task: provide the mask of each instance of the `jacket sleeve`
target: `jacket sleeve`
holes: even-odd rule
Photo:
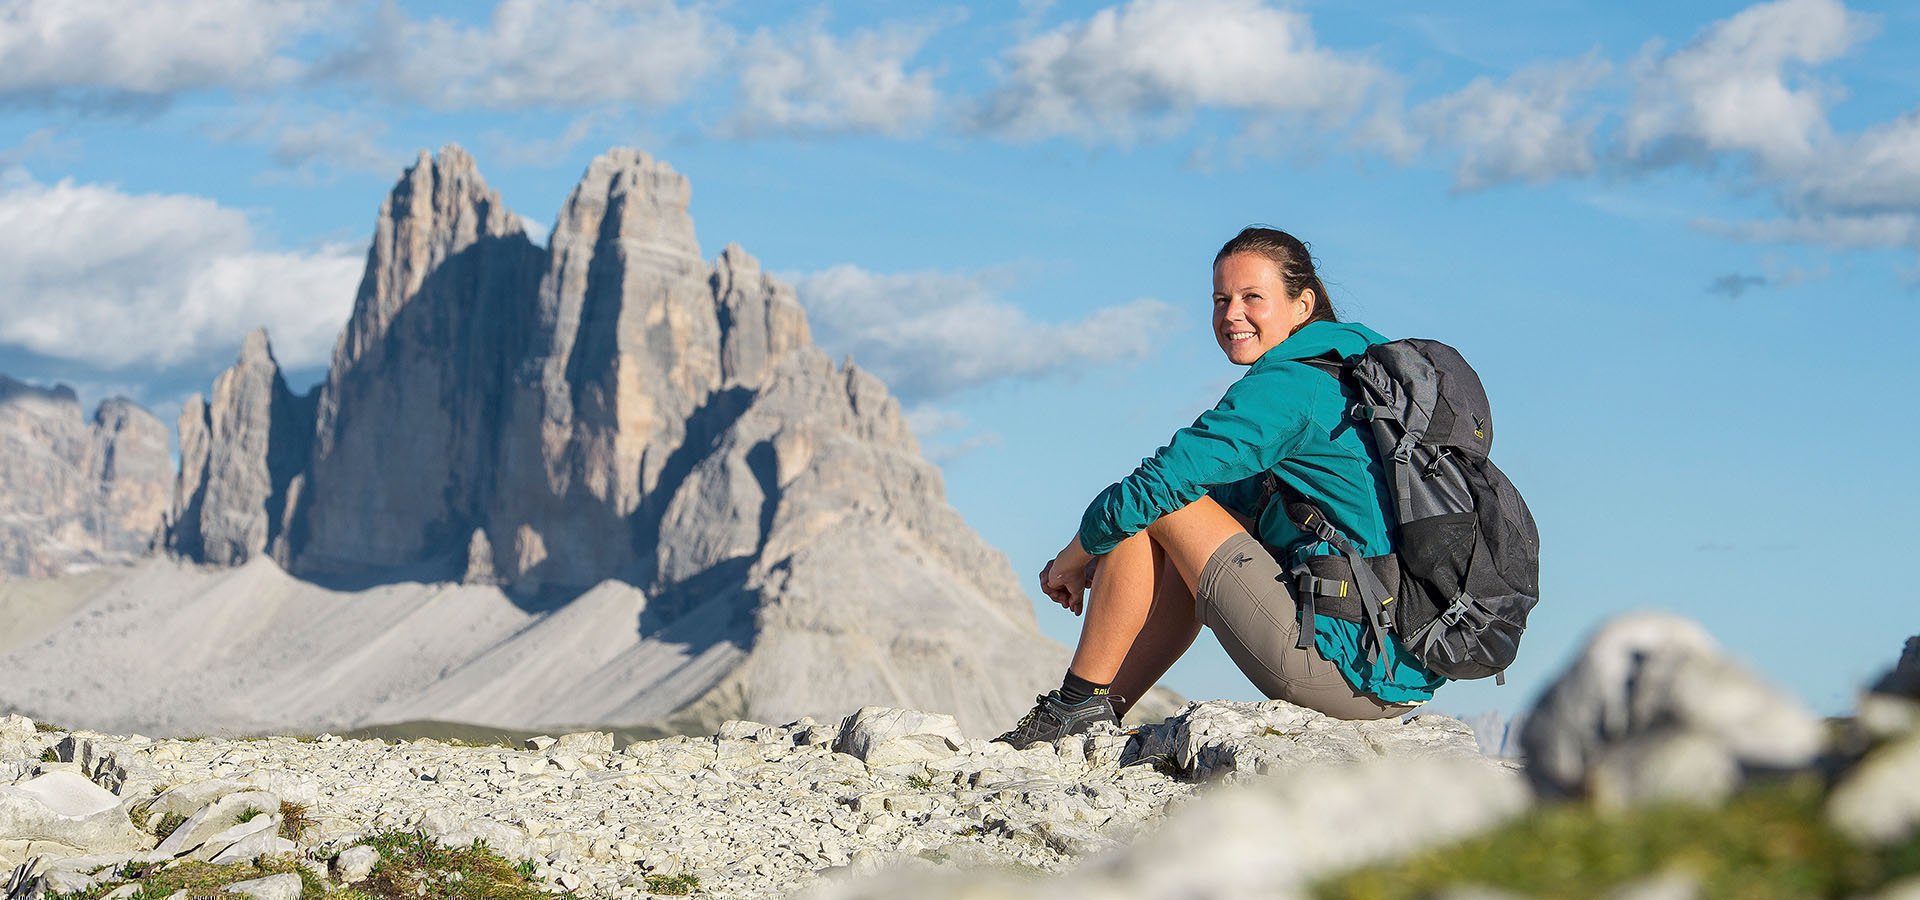
[[[1160,516],[1194,502],[1213,487],[1244,479],[1270,469],[1299,448],[1307,429],[1312,394],[1332,382],[1328,379],[1300,379],[1290,365],[1247,375],[1233,383],[1216,406],[1179,431],[1131,474],[1102,491],[1085,510],[1079,534],[1080,545],[1092,555],[1104,554],[1127,537],[1144,529]]]

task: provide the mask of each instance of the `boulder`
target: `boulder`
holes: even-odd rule
[[[1647,612],[1621,616],[1598,629],[1575,662],[1551,684],[1526,719],[1520,742],[1528,771],[1542,792],[1579,796],[1591,793],[1591,775],[1611,753],[1647,753],[1645,745],[1628,746],[1643,736],[1687,733],[1716,744],[1744,770],[1789,769],[1807,765],[1824,746],[1822,723],[1796,699],[1768,684],[1724,654],[1699,625],[1670,613]],[[1699,766],[1708,755],[1685,750]],[[1605,764],[1615,771],[1628,764]]]
[[[1920,726],[1920,635],[1907,639],[1901,656],[1894,666],[1873,683],[1860,699],[1856,720],[1869,737],[1884,738],[1910,731]]]
[[[1858,764],[1829,795],[1826,814],[1837,829],[1859,840],[1882,846],[1891,845],[1906,840],[1920,830],[1920,732],[1916,732],[1876,749]]]
[[[358,845],[348,848],[337,855],[333,861],[332,870],[334,877],[343,884],[350,885],[366,879],[380,861],[380,855],[375,848],[363,845]]]
[[[298,845],[293,841],[279,836],[274,829],[262,829],[246,836],[211,857],[210,862],[216,865],[244,862],[263,856],[276,856],[297,853]]]
[[[234,883],[221,888],[225,892],[255,898],[255,900],[300,900],[303,883],[298,875],[286,873]]]
[[[192,858],[205,861],[212,861],[237,844],[257,836],[274,837],[281,821],[278,813],[258,815],[233,825],[208,837],[188,854]],[[245,859],[257,854],[239,857]]]
[[[1741,782],[1740,763],[1723,743],[1694,731],[1665,731],[1636,737],[1620,743],[1601,756],[1588,774],[1589,794],[1599,807],[1618,810],[1658,802],[1714,807],[1732,795]]]
[[[33,719],[12,713],[0,719],[0,763],[31,760],[38,757],[43,742],[37,739],[38,733]]]
[[[965,739],[953,717],[914,710],[879,707],[862,707],[843,722],[834,750],[854,756],[873,768],[928,761],[948,756],[964,745]]]
[[[157,851],[176,856],[185,854],[241,823],[240,818],[250,810],[258,811],[261,818],[278,813],[281,801],[277,795],[264,791],[248,790],[222,796],[193,814],[156,848]]]
[[[565,754],[578,757],[585,754],[602,753],[612,753],[614,749],[614,736],[608,732],[580,732],[561,735],[547,751],[551,754]]]
[[[807,900],[880,900],[886,898],[1033,900],[1063,896],[1101,897],[1105,900],[1145,900],[1168,897],[1302,897],[1313,880],[1340,871],[1465,838],[1499,824],[1528,809],[1532,797],[1523,778],[1511,770],[1476,759],[1454,756],[1441,758],[1371,759],[1357,764],[1311,767],[1198,795],[1170,813],[1163,825],[1131,845],[1092,859],[1064,876],[1047,879],[1022,878],[993,869],[952,874],[900,867],[866,880],[824,881],[800,895]],[[1069,835],[1073,830],[1043,823],[1041,833]]]
[[[1255,703],[1212,701],[1192,703],[1166,722],[1142,728],[1136,760],[1159,759],[1186,775],[1206,780],[1236,773],[1267,774],[1314,765],[1360,761],[1385,756],[1406,758],[1445,757],[1484,761],[1471,726],[1446,716],[1425,715],[1409,720],[1346,721],[1278,700]]]
[[[47,841],[89,853],[143,850],[151,845],[151,837],[135,828],[121,808],[119,798],[75,773],[54,771],[17,785],[0,785],[0,841]]]
[[[250,790],[250,786],[236,781],[221,779],[214,779],[173,786],[145,804],[146,819],[150,822],[157,822],[168,814],[187,817],[224,796]]]

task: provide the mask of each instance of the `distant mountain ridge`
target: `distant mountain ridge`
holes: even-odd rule
[[[43,578],[140,557],[149,551],[168,506],[171,457],[166,427],[150,413],[123,397],[102,401],[91,417],[84,417],[76,393],[69,387],[40,388],[0,374],[0,573]]]
[[[813,344],[795,294],[732,244],[710,263],[698,254],[685,178],[639,151],[616,149],[594,160],[562,209],[544,249],[533,244],[463,150],[450,146],[410,167],[383,203],[358,296],[324,383],[303,397],[288,390],[264,333],[252,334],[207,397],[188,400],[179,416],[180,455],[162,541],[173,557],[214,570],[151,562],[133,574],[163,586],[141,594],[126,581],[87,602],[111,614],[73,617],[30,647],[17,643],[0,664],[70,675],[79,653],[162,630],[203,655],[191,672],[137,652],[114,655],[85,691],[51,673],[0,687],[0,704],[75,723],[63,708],[130,727],[292,729],[444,717],[504,727],[635,723],[698,710],[776,721],[879,703],[951,712],[976,731],[1008,722],[1065,662],[1065,650],[1041,635],[1004,556],[984,543],[946,502],[939,471],[925,461],[886,386],[850,363],[838,367]],[[398,608],[434,609],[431,618],[385,631],[349,624],[362,646],[321,641],[294,655],[250,649],[248,642],[306,640],[377,592]],[[303,705],[284,699],[315,678],[349,685]],[[264,655],[278,668],[248,676],[247,657]],[[486,610],[486,621],[461,622],[460,610]],[[355,654],[352,674],[326,654]]]

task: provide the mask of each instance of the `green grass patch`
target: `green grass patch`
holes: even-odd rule
[[[165,840],[187,821],[188,816],[177,812],[169,812],[162,816],[161,820],[156,824],[153,833],[161,841]]]
[[[447,900],[550,900],[551,896],[532,880],[532,861],[510,862],[480,841],[465,847],[446,847],[421,832],[385,831],[364,837],[357,843],[374,848],[381,856],[368,879],[333,895],[344,900],[432,897]]]
[[[243,809],[234,816],[234,824],[241,824],[252,821],[254,819],[267,814],[265,810],[250,806]]]
[[[1461,844],[1425,853],[1388,865],[1352,873],[1316,887],[1316,897],[1355,900],[1416,900],[1452,887],[1474,885],[1541,897],[1594,898],[1605,896],[1626,882],[1679,872],[1697,879],[1703,897],[1754,899],[1859,896],[1920,871],[1920,837],[1886,849],[1867,848],[1849,841],[1825,823],[1822,786],[1815,776],[1801,776],[1748,789],[1720,809],[1668,805],[1610,814],[1575,804],[1550,806]]]
[[[700,888],[700,880],[689,872],[675,875],[646,875],[647,890],[652,894],[667,896],[682,896],[689,895]]]
[[[55,748],[50,747],[43,750],[38,759],[42,762],[57,763],[61,761]]]
[[[158,900],[184,890],[190,898],[214,898],[222,896],[221,888],[234,883],[281,874],[295,874],[301,878],[303,900],[327,896],[327,886],[320,878],[302,867],[289,857],[262,857],[250,862],[219,865],[196,861],[180,861],[163,868],[160,864],[123,866],[112,879],[87,890],[64,894],[48,894],[49,900],[93,900],[127,884],[138,884],[135,900]]]
[[[916,790],[927,791],[932,789],[934,785],[931,779],[924,775],[915,774],[908,777],[907,782],[908,786]]]

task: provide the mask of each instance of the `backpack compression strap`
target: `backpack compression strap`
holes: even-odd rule
[[[1396,601],[1384,584],[1347,537],[1331,524],[1316,506],[1307,502],[1292,502],[1286,506],[1288,514],[1302,530],[1333,546],[1350,561],[1365,617],[1375,642],[1368,654],[1369,662],[1374,661],[1387,645],[1387,630],[1392,622],[1386,607]]]

